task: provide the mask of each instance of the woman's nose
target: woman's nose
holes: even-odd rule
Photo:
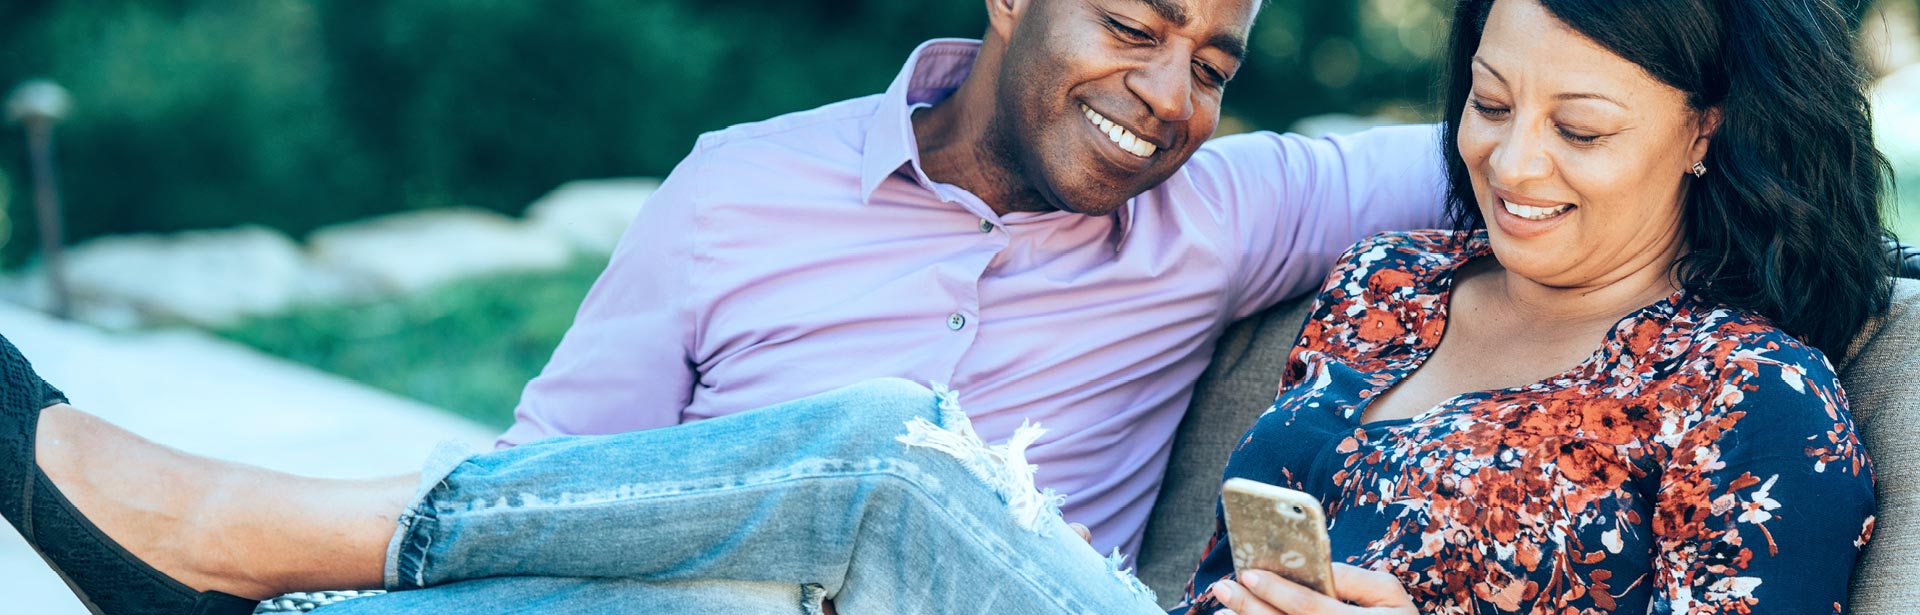
[[[1491,175],[1495,183],[1508,186],[1519,186],[1529,181],[1541,179],[1553,174],[1553,162],[1545,146],[1543,131],[1539,129],[1522,127],[1516,124],[1506,132],[1493,151],[1490,162]]]

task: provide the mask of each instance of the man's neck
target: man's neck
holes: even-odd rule
[[[995,131],[991,125],[995,102],[994,78],[999,62],[997,50],[983,48],[969,75],[952,95],[930,107],[916,110],[911,121],[923,172],[933,181],[953,185],[969,191],[1000,215],[1018,211],[1051,211],[1055,209],[1035,190],[1008,148],[995,146]]]

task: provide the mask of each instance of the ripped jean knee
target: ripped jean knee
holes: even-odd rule
[[[1025,450],[1045,433],[1045,428],[1024,421],[1005,444],[987,445],[973,429],[970,421],[960,407],[957,393],[935,383],[933,390],[938,399],[938,424],[919,417],[906,422],[907,433],[895,438],[908,446],[937,450],[958,459],[968,472],[994,490],[1008,507],[1009,512],[1020,527],[1047,536],[1052,526],[1042,522],[1050,517],[1058,517],[1065,498],[1051,489],[1038,489],[1035,482],[1037,467],[1027,461]]]
[[[1017,525],[1042,537],[1052,536],[1052,529],[1064,525],[1060,509],[1066,498],[1052,489],[1038,487],[1035,481],[1038,466],[1027,461],[1025,450],[1047,432],[1041,426],[1025,421],[1004,444],[989,445],[973,430],[970,420],[959,405],[959,393],[935,382],[931,387],[937,399],[938,424],[919,417],[907,421],[907,433],[895,438],[908,446],[932,449],[949,455],[960,461],[969,473],[986,484],[999,495]],[[1137,579],[1130,568],[1125,567],[1126,556],[1116,548],[1105,558],[1107,571],[1131,591],[1151,602],[1156,600],[1154,592]]]

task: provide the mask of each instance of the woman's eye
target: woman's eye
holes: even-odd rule
[[[1484,104],[1478,101],[1469,101],[1469,104],[1477,113],[1490,119],[1500,119],[1505,117],[1510,111],[1509,109],[1494,107]]]
[[[1561,136],[1566,139],[1577,144],[1591,144],[1597,142],[1601,136],[1597,135],[1583,135],[1574,133],[1563,127],[1557,128]]]

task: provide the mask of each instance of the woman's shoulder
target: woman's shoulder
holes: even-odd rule
[[[1364,260],[1369,263],[1386,263],[1391,264],[1407,259],[1422,261],[1438,258],[1470,258],[1485,250],[1485,231],[1458,231],[1442,229],[1382,232],[1363,239],[1351,246],[1339,261]]]
[[[1414,290],[1418,283],[1442,277],[1467,261],[1488,252],[1483,232],[1438,230],[1384,232],[1374,235],[1354,244],[1338,259],[1323,291],[1346,291],[1337,294],[1350,295],[1372,289],[1382,291]],[[1375,281],[1377,275],[1388,279]]]
[[[1296,348],[1329,352],[1356,366],[1376,366],[1377,361],[1403,359],[1410,351],[1437,343],[1443,327],[1447,293],[1451,287],[1452,273],[1462,264],[1486,251],[1483,233],[1431,230],[1381,233],[1353,245],[1338,260],[1316,300]]]
[[[1765,317],[1748,311],[1689,301],[1686,306],[1676,310],[1682,313],[1672,322],[1682,325],[1688,338],[1688,352],[1694,363],[1709,371],[1719,380],[1744,380],[1777,369],[1800,376],[1796,380],[1814,380],[1837,387],[1840,377],[1825,355],[1818,349],[1789,334]]]
[[[1841,432],[1828,435],[1851,437],[1852,425],[1839,375],[1821,351],[1785,332],[1766,318],[1750,312],[1688,300],[1676,312],[1669,324],[1676,337],[1684,336],[1684,351],[1669,359],[1680,359],[1694,375],[1703,406],[1696,420],[1749,422],[1756,419],[1790,431]]]

